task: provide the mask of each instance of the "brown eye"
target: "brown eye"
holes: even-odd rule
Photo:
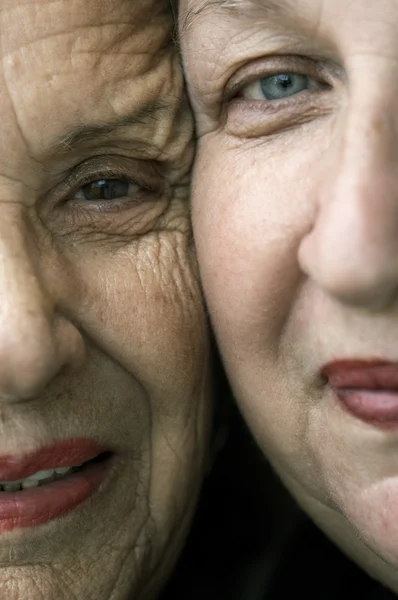
[[[90,201],[98,201],[115,200],[134,195],[139,190],[139,186],[124,178],[114,179],[102,179],[91,182],[81,187],[75,196],[75,199]]]

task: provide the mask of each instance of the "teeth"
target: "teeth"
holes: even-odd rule
[[[62,467],[58,468],[55,468],[55,472],[60,475],[64,475],[65,474],[73,468],[71,467]]]
[[[52,470],[45,470],[37,472],[25,479],[30,480],[35,480],[39,481],[43,479],[47,479],[53,475],[55,470],[51,469]]]
[[[4,491],[8,492],[12,492],[19,491],[21,488],[21,484],[18,482],[14,483],[12,483],[4,484],[3,487]]]
[[[53,469],[39,471],[24,479],[13,481],[0,481],[0,491],[13,492],[23,489],[30,489],[50,482],[61,478],[70,473],[75,471],[77,467],[61,467]]]
[[[39,485],[39,481],[35,480],[29,480],[27,479],[23,481],[21,485],[22,485],[22,489],[28,489],[36,487]],[[7,491],[6,489],[5,491]]]

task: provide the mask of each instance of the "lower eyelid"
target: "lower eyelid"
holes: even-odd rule
[[[226,106],[224,127],[227,134],[239,139],[264,139],[276,134],[281,134],[285,132],[291,132],[297,128],[321,119],[329,118],[333,110],[333,100],[327,91],[319,91],[299,94],[276,102],[268,101],[248,100],[236,97]]]

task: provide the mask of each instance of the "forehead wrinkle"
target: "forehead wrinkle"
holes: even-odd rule
[[[272,0],[206,0],[198,7],[193,7],[188,10],[181,24],[181,28],[183,32],[190,29],[198,17],[202,16],[212,10],[219,11],[218,14],[223,14],[235,17],[240,17],[248,15],[248,13],[260,13],[262,18],[266,20],[285,17],[292,19],[292,15],[294,8],[290,1]]]
[[[86,124],[77,127],[71,131],[64,134],[57,139],[53,147],[56,152],[62,153],[70,151],[82,144],[86,144],[116,133],[122,129],[145,125],[160,121],[165,112],[169,107],[169,103],[158,100],[142,108],[135,114],[131,114],[123,115],[109,122]]]

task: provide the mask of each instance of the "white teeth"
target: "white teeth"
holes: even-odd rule
[[[28,489],[36,487],[39,485],[39,481],[37,480],[29,480],[27,479],[23,481],[21,485],[22,485],[22,489]],[[5,491],[7,491],[6,489]]]
[[[65,474],[73,468],[71,467],[59,467],[61,468],[56,468],[55,471],[58,474],[63,475]]]
[[[35,480],[39,481],[43,479],[46,479],[52,476],[55,470],[51,469],[52,470],[45,470],[37,472],[30,476],[25,479],[29,480]]]
[[[60,467],[53,469],[39,471],[24,479],[13,481],[0,481],[0,491],[11,492],[19,491],[21,489],[28,489],[60,479],[72,472],[77,467]]]

